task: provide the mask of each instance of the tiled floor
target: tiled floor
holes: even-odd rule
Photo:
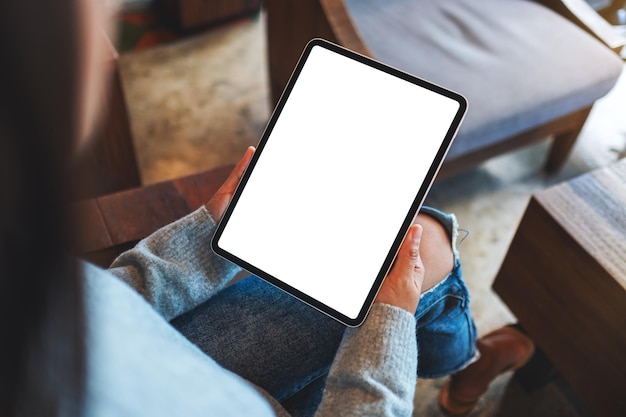
[[[144,183],[149,183],[236,161],[247,146],[257,142],[270,114],[262,18],[253,18],[168,44],[137,52],[123,54],[121,58],[122,73],[131,117],[132,129]],[[554,177],[545,177],[540,168],[548,144],[542,144],[492,160],[481,167],[435,186],[428,197],[428,204],[456,213],[462,226],[471,232],[461,246],[464,275],[473,296],[472,307],[480,334],[515,319],[489,288],[532,192],[613,161],[626,145],[626,75],[612,92],[597,104],[565,169]],[[588,414],[568,388],[564,381],[558,380],[532,393],[527,393],[507,375],[498,379],[475,414],[481,416],[584,416]],[[439,416],[435,400],[437,389],[444,380],[419,381],[415,416]]]

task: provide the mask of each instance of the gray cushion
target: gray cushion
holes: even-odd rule
[[[356,27],[375,59],[463,94],[469,101],[468,114],[448,155],[448,159],[476,150],[587,106],[610,91],[621,72],[623,63],[611,50],[564,18],[541,5],[528,0],[347,0],[346,4]]]

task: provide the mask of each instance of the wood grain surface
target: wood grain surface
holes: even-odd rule
[[[626,376],[626,159],[610,166],[573,179],[534,195],[529,204],[493,285],[494,289],[562,374],[597,416],[617,416],[626,411],[626,398],[623,394]]]
[[[209,200],[225,180],[232,169],[233,165],[227,165],[188,176],[103,196],[75,203],[70,208],[78,229],[77,243],[75,252],[80,257],[103,267],[108,266],[112,260],[124,250],[130,248],[138,241],[164,226],[188,214]]]
[[[118,61],[119,56],[108,37],[104,36],[103,42],[107,44],[107,58],[102,64],[105,74],[110,79],[103,104],[103,116],[87,148],[82,151],[73,169],[73,175],[77,182],[76,199],[85,199],[139,186],[141,182],[131,131],[129,116]]]
[[[201,28],[203,26],[212,25],[246,15],[255,13],[259,11],[261,6],[261,0],[157,0],[156,2],[162,12],[170,18],[174,18],[179,26],[185,30],[193,30]]]

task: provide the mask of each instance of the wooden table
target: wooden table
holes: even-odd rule
[[[605,168],[589,173],[536,194],[532,197],[493,286],[495,290],[563,376],[597,416],[626,416],[626,159]]]

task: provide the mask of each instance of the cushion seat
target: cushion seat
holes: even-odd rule
[[[589,106],[610,91],[622,71],[623,63],[615,53],[569,21],[541,5],[528,0],[346,0],[346,5],[355,26],[374,58],[387,64],[458,92],[468,98],[469,110],[448,155],[448,160],[493,144],[501,140]]]

